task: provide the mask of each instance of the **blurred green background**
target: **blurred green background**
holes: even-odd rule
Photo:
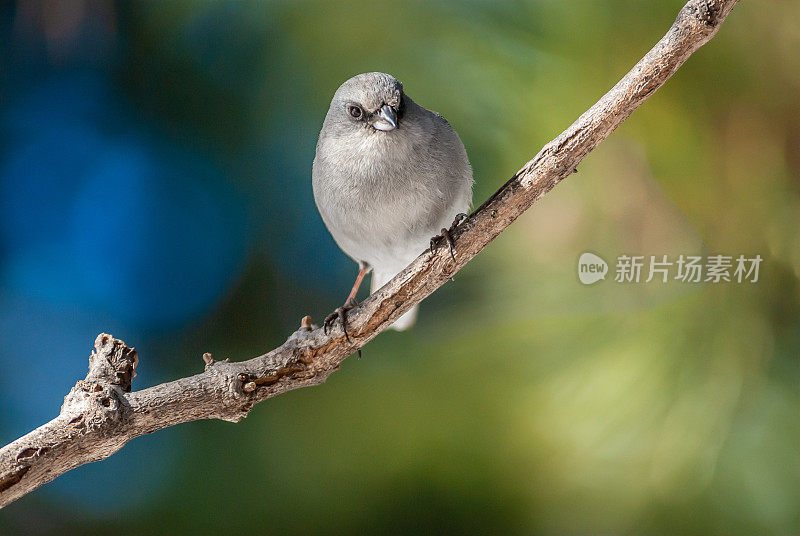
[[[449,283],[424,302],[415,329],[382,334],[321,386],[288,393],[258,406],[243,423],[196,422],[137,439],[108,460],[79,468],[0,511],[2,534],[725,534],[799,534],[800,528],[800,55],[800,4],[741,2],[717,35],[564,182],[532,208]],[[0,443],[5,444],[56,415],[64,394],[85,372],[93,337],[105,330],[137,347],[141,361],[135,389],[202,371],[202,352],[241,361],[281,344],[306,313],[318,322],[346,296],[357,267],[334,245],[314,207],[310,177],[316,137],[335,88],[355,73],[377,70],[397,75],[415,101],[444,115],[461,135],[474,167],[476,206],[613,85],[667,30],[682,2],[611,1],[130,3],[67,0],[3,2],[0,12]],[[585,250],[613,262],[620,255],[762,255],[758,283],[579,283],[575,263]]]

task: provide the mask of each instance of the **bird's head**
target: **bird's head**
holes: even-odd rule
[[[383,132],[391,132],[400,127],[404,109],[404,97],[402,85],[395,77],[384,73],[372,72],[357,75],[344,82],[335,93],[328,114],[328,120],[335,123],[338,128],[347,130],[352,129]]]

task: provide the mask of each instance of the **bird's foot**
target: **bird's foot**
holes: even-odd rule
[[[455,228],[463,222],[467,217],[467,215],[463,213],[459,213],[454,219],[453,223],[449,229],[442,229],[440,234],[431,238],[430,243],[430,251],[433,255],[442,240],[446,240],[452,260],[456,262],[454,251],[454,245],[451,233],[453,232]]]
[[[347,341],[351,342],[347,329],[346,316],[346,312],[357,306],[358,304],[354,298],[349,298],[345,304],[337,309],[326,317],[323,323],[323,329],[326,336],[336,320],[339,319],[341,323],[343,331]],[[361,351],[359,348],[358,353],[360,359],[361,356]]]
[[[323,323],[323,330],[326,336],[336,320],[339,319],[341,323],[343,331],[347,341],[351,342],[347,329],[346,316],[346,312],[352,309],[358,305],[354,298],[349,298],[344,305],[338,308],[326,317]],[[358,349],[358,358],[360,359],[362,355],[361,349]]]

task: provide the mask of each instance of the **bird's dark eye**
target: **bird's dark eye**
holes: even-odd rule
[[[358,119],[362,117],[363,113],[362,109],[358,106],[356,106],[352,105],[348,107],[348,111],[351,116],[356,119]]]

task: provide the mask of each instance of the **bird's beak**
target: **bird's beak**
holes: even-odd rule
[[[391,106],[384,104],[378,112],[378,117],[373,124],[375,129],[383,131],[391,131],[397,128],[397,114]]]

